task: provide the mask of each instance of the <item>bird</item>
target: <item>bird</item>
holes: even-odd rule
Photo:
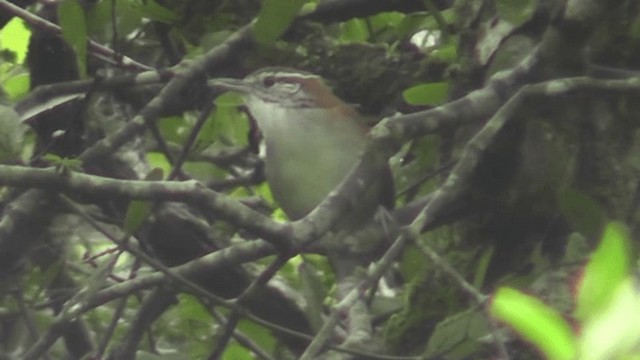
[[[321,76],[301,70],[279,67],[267,67],[253,72],[242,79],[222,78],[210,80],[209,85],[220,90],[240,93],[247,109],[261,132],[266,146],[265,175],[275,201],[292,221],[301,219],[308,214],[334,190],[357,164],[361,157],[369,140],[368,129],[362,121],[363,117],[354,108],[337,97]],[[393,181],[389,167],[386,165],[375,171],[380,175],[370,180],[371,184],[362,197],[351,202],[355,205],[335,226],[334,232],[349,233],[365,225],[381,207],[392,208],[394,200]]]

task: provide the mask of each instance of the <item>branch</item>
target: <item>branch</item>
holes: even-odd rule
[[[205,206],[211,209],[218,215],[234,224],[254,232],[258,234],[275,245],[287,248],[292,244],[291,232],[288,225],[275,222],[270,218],[252,210],[241,203],[227,196],[208,189],[196,181],[173,182],[163,181],[121,180],[73,172],[69,170],[60,171],[52,167],[43,169],[4,165],[0,165],[0,184],[10,186],[42,188],[49,191],[73,194],[84,194],[94,196],[115,197],[146,200],[188,202]]]

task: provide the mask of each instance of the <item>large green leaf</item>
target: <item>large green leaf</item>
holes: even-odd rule
[[[622,281],[628,276],[630,267],[630,240],[625,226],[621,223],[611,222],[606,227],[601,241],[597,249],[593,252],[589,261],[585,267],[584,272],[577,289],[575,317],[583,322],[596,315],[604,309],[612,298],[614,292]]]
[[[165,141],[181,144],[187,139],[190,128],[190,123],[186,120],[184,115],[182,116],[174,115],[176,116],[171,116],[160,118],[157,125]]]
[[[411,105],[434,105],[432,106],[443,104],[447,97],[449,88],[448,82],[438,82],[436,83],[425,83],[417,85],[407,89],[403,92],[403,96],[406,102]]]
[[[495,249],[496,248],[492,245],[485,248],[481,254],[479,258],[477,267],[474,273],[474,278],[473,283],[474,287],[478,288],[482,288],[484,284],[486,275],[488,269],[494,254]]]
[[[274,42],[284,33],[301,9],[305,2],[304,0],[264,0],[254,28],[254,37],[257,42],[262,45],[270,45]]]
[[[23,63],[26,57],[28,45],[30,40],[31,33],[25,24],[23,20],[17,17],[15,17],[5,25],[0,32],[0,49],[5,50],[9,50],[15,54],[15,62],[19,64]]]
[[[465,359],[478,349],[481,345],[478,339],[486,336],[489,332],[489,325],[486,317],[482,312],[477,309],[470,309],[449,317],[438,324],[429,339],[425,355],[428,358],[434,358],[443,353],[447,353],[447,359],[453,360],[460,359]]]
[[[178,18],[176,14],[170,10],[153,0],[139,1],[130,1],[132,7],[138,10],[142,16],[158,22],[169,23],[175,22]]]
[[[64,0],[58,7],[58,14],[59,24],[62,29],[62,35],[65,40],[71,47],[74,51],[80,76],[84,78],[87,73],[87,31],[85,15],[84,11],[77,0]]]
[[[230,93],[225,93],[216,100],[216,108],[207,122],[206,122],[197,138],[198,144],[211,144],[212,142],[222,140],[225,144],[240,145],[248,145],[249,122],[245,113],[238,110],[238,106],[241,102],[238,94]]]
[[[587,195],[579,191],[571,189],[567,189],[559,194],[559,204],[563,214],[574,230],[582,234],[593,241],[601,235],[606,222],[606,216],[600,205]]]
[[[339,37],[340,41],[347,43],[356,42],[365,42],[369,37],[369,31],[366,23],[363,19],[355,18],[357,19],[352,19],[341,24],[340,28],[341,30]]]
[[[490,306],[490,313],[496,318],[506,323],[519,333],[522,337],[533,344],[551,360],[561,360],[574,359],[577,349],[576,339],[569,324],[565,321],[561,315],[538,299],[520,292],[512,288],[502,287],[495,293]]]
[[[595,316],[583,324],[580,339],[580,360],[631,359],[631,355],[639,356],[638,347],[640,343],[640,294],[637,289],[634,277],[630,276],[618,284],[617,288],[612,292],[611,300],[606,308],[599,309]]]
[[[11,108],[0,104],[0,163],[17,163],[21,161],[25,140],[25,136],[29,127],[22,123],[18,114]]]
[[[301,291],[307,303],[306,312],[312,327],[318,331],[322,325],[322,317],[324,301],[327,295],[327,291],[323,283],[319,272],[312,266],[314,265],[305,262],[301,262],[298,267],[298,272],[300,277]]]
[[[152,213],[153,203],[154,202],[141,200],[133,200],[128,206],[124,221],[124,229],[127,234],[132,234],[140,228]],[[154,181],[158,181],[163,179],[163,171],[159,168],[154,168],[146,175],[145,180]]]
[[[3,81],[2,86],[5,91],[7,95],[11,100],[15,101],[22,98],[29,92],[30,82],[30,75],[26,73],[22,73],[14,76],[10,76],[5,80]]]
[[[162,10],[156,12],[161,13],[157,16],[152,16],[153,10],[147,11],[147,7],[153,7],[158,6],[156,3],[145,6],[140,0],[120,0],[116,1],[102,1],[96,2],[86,9],[86,15],[88,31],[92,39],[102,42],[113,42],[114,31],[120,37],[124,37],[140,28],[144,18],[150,18],[162,22],[171,22],[176,20],[178,16],[165,14]],[[114,10],[117,15],[115,23],[113,17]]]
[[[496,5],[499,16],[503,19],[506,20],[516,26],[523,24],[531,18],[537,9],[538,0],[497,0]]]

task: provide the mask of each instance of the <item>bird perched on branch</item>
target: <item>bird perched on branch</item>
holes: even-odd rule
[[[333,190],[339,185],[346,176],[358,163],[368,141],[368,130],[360,120],[361,116],[349,105],[339,99],[318,75],[288,68],[264,68],[248,75],[243,79],[213,79],[209,84],[215,88],[241,93],[249,112],[256,122],[266,143],[266,178],[276,201],[291,220],[301,219],[309,213]],[[393,182],[389,168],[386,164],[376,172],[380,175],[368,180],[371,184],[360,199],[349,199],[353,207],[337,224],[334,233],[348,233],[361,227],[370,220],[380,206],[391,207],[394,199]]]

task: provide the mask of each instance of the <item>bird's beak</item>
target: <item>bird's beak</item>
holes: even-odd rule
[[[208,86],[218,90],[229,91],[233,91],[241,93],[247,93],[251,91],[251,86],[245,81],[241,79],[225,78],[219,78],[215,79],[208,80]]]

